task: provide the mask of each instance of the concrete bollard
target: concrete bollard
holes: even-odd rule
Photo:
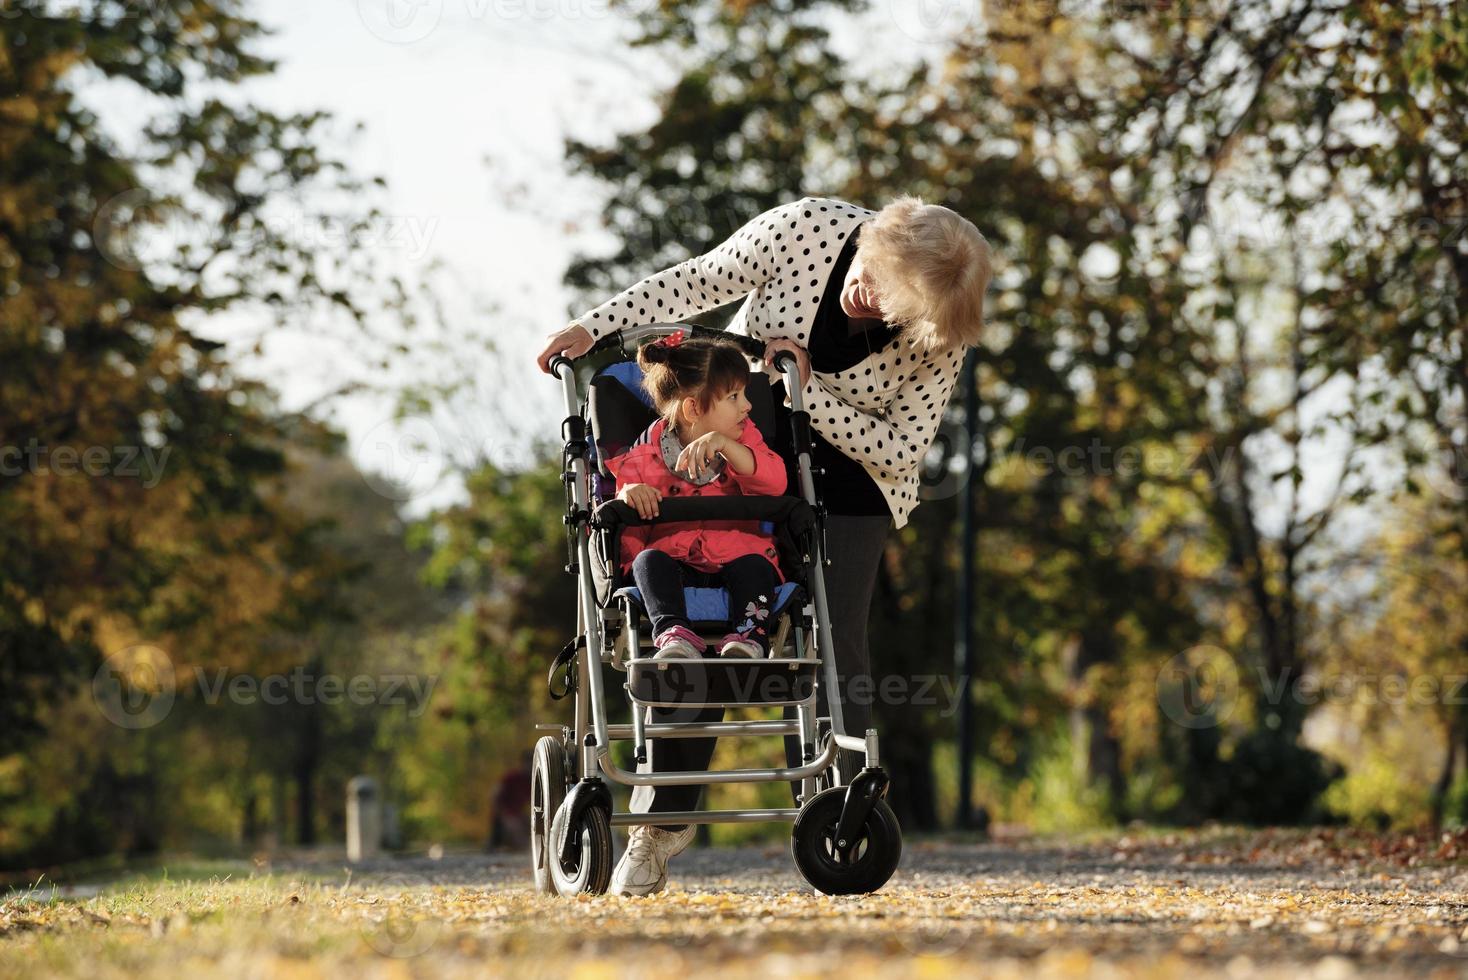
[[[349,780],[347,794],[347,857],[350,862],[360,862],[376,858],[380,852],[382,837],[382,804],[377,782],[369,776],[360,775]]]

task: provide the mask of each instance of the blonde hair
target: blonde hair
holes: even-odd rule
[[[906,196],[894,200],[861,228],[856,254],[873,279],[884,320],[902,326],[904,339],[930,352],[976,343],[982,328],[984,295],[991,277],[991,249],[986,239],[971,222],[945,206],[925,204],[920,198]]]

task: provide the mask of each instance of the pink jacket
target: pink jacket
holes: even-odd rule
[[[740,476],[727,464],[718,478],[701,487],[675,474],[663,460],[659,442],[667,422],[660,419],[626,452],[605,462],[621,488],[638,482],[652,486],[666,499],[682,496],[779,495],[785,492],[787,481],[784,460],[765,444],[755,423],[746,420],[738,441],[752,451],[755,461],[754,473]],[[775,543],[771,535],[760,533],[757,521],[704,521],[629,527],[622,533],[623,572],[630,572],[632,561],[640,551],[653,547],[701,571],[712,572],[743,556],[756,553],[765,556],[780,575]]]

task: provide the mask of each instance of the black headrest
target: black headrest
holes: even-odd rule
[[[590,381],[588,403],[593,437],[601,470],[609,475],[603,460],[621,455],[657,420],[657,414],[650,406],[640,388],[640,374],[634,362],[620,362],[603,369]],[[773,397],[766,374],[751,371],[745,394],[751,403],[751,417],[767,444],[773,444],[776,424]]]

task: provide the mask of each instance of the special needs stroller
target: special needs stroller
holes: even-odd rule
[[[604,893],[610,883],[614,825],[794,821],[790,847],[796,866],[809,883],[827,895],[873,892],[887,882],[899,863],[902,830],[885,800],[890,781],[879,764],[877,732],[869,728],[861,739],[845,733],[839,696],[828,697],[829,715],[817,717],[818,689],[838,690],[824,577],[823,522],[811,465],[809,416],[803,411],[796,359],[784,353],[775,360],[790,394],[801,497],[665,497],[658,516],[646,522],[619,500],[604,461],[625,450],[656,416],[636,389],[640,374],[631,356],[638,342],[681,330],[735,342],[757,359],[764,346],[746,337],[680,324],[655,324],[604,337],[590,353],[620,349],[623,360],[602,369],[588,383],[586,401],[580,400],[573,363],[562,355],[550,362],[565,396],[563,479],[566,485],[570,572],[579,582],[577,637],[562,650],[551,669],[552,696],[574,695],[574,725],[542,724],[532,760],[531,849],[536,888],[546,894]],[[770,659],[654,659],[650,633],[637,589],[620,580],[619,538],[622,528],[641,524],[700,520],[746,520],[770,522],[786,578],[771,606]],[[636,761],[645,764],[651,739],[758,735],[799,736],[803,763],[799,767],[647,773],[621,769],[612,758],[611,741],[631,740]],[[616,814],[606,778],[630,786],[800,781],[799,807]],[[794,720],[651,722],[643,713],[653,707],[698,710],[747,706],[794,706]],[[716,638],[727,630],[727,594],[723,589],[687,589],[689,617],[699,635]],[[624,672],[631,724],[610,724],[602,671],[607,667]],[[774,425],[773,397],[764,374],[750,376],[751,419],[770,440]],[[837,748],[865,754],[865,766],[855,774],[840,772]]]

